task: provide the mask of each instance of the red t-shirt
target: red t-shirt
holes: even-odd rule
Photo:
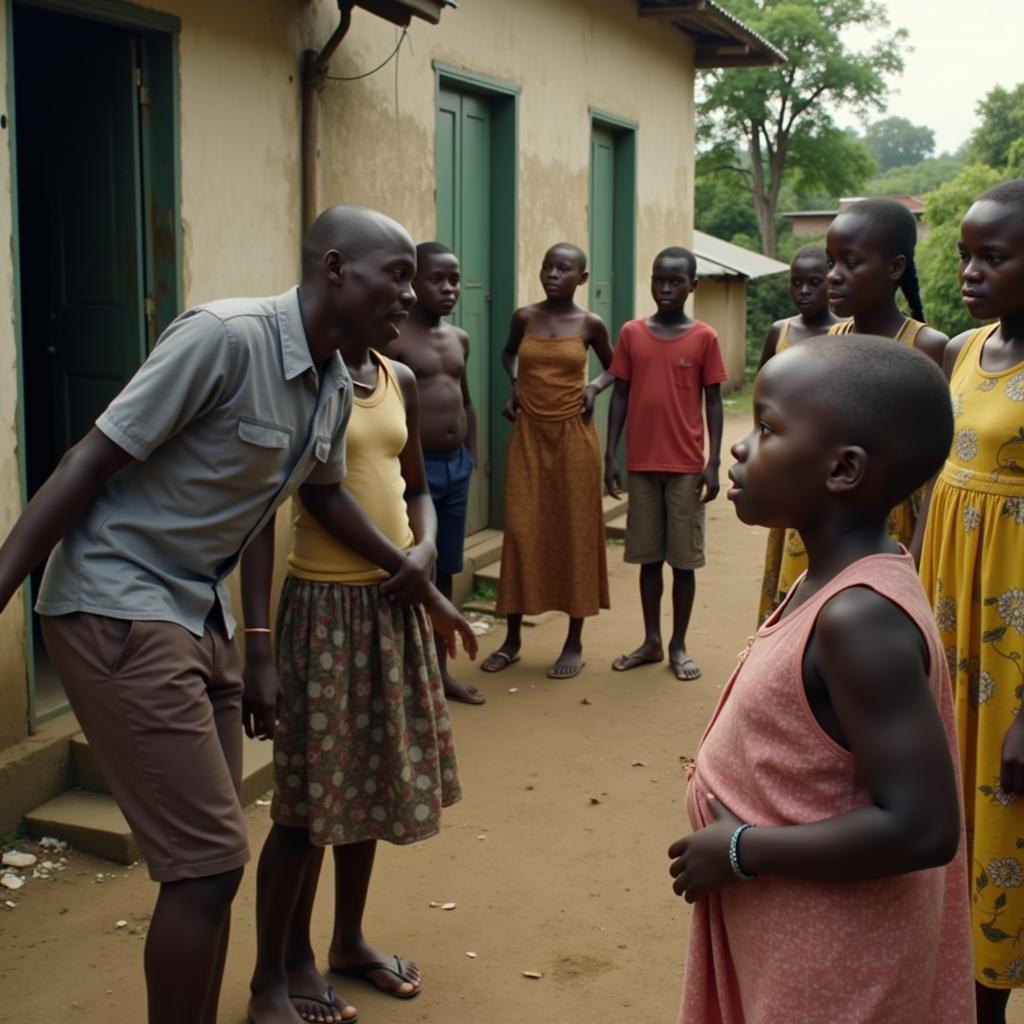
[[[702,400],[704,388],[728,380],[716,333],[710,325],[697,321],[679,336],[668,340],[659,339],[648,328],[645,320],[637,319],[623,325],[610,370],[615,377],[630,382],[627,428],[627,468],[631,471],[695,473],[704,469],[704,426]]]

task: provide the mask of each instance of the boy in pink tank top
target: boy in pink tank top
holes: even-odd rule
[[[701,742],[686,793],[692,833],[669,848],[675,892],[695,903],[680,1024],[832,1024],[968,1024],[975,1020],[968,912],[968,883],[949,675],[936,627],[912,560],[886,533],[887,510],[935,474],[945,459],[953,433],[946,381],[925,355],[878,338],[846,335],[792,348],[767,363],[754,384],[755,429],[734,446],[729,495],[743,523],[799,529],[806,542],[810,566],[744,652]]]

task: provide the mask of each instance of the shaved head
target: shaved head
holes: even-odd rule
[[[406,244],[410,252],[414,251],[413,242],[407,231],[394,220],[379,212],[363,206],[340,204],[327,208],[317,217],[304,236],[302,246],[302,269],[303,283],[311,280],[322,266],[325,254],[334,249],[347,259],[357,259],[384,245]]]
[[[891,506],[911,494],[942,468],[953,438],[953,417],[948,382],[933,361],[913,348],[885,338],[854,334],[839,336],[826,336],[795,344],[768,362],[761,373],[788,379],[802,396],[801,403],[816,407],[823,432],[835,444],[861,446],[872,458],[881,459],[885,466],[885,487]]]
[[[566,242],[560,242],[551,246],[548,251],[549,254],[559,251],[569,255],[576,263],[581,273],[585,272],[587,268],[587,257],[583,250],[578,246],[572,243]]]

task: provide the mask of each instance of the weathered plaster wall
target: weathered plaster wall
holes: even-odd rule
[[[729,380],[722,390],[727,392],[742,386],[744,380],[746,356],[746,284],[742,281],[730,281],[705,278],[700,281],[693,298],[693,316],[713,326],[718,334],[719,341]]]
[[[12,205],[7,199],[11,194],[11,130],[8,122],[8,128],[0,132],[0,205],[0,277],[0,529],[5,534],[19,513],[21,506],[21,476],[19,464],[18,421],[18,362],[15,329],[15,310]],[[25,618],[23,601],[19,592],[0,617],[0,749],[25,737],[27,720],[27,693],[25,667]],[[7,20],[0,16],[0,109],[10,118],[7,103],[10,70],[7,65]]]

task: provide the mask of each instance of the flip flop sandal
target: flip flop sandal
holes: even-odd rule
[[[670,665],[675,676],[678,681],[692,682],[701,677],[701,672],[694,659],[689,657],[679,660],[671,660]],[[691,664],[697,668],[697,675],[684,675],[684,669]]]
[[[560,680],[566,680],[574,678],[579,675],[582,670],[586,665],[586,661],[582,661],[577,665],[573,671],[566,673],[559,673],[553,668],[547,672],[547,677],[553,679]]]
[[[288,997],[292,1002],[299,1001],[315,1004],[329,1010],[337,1010],[341,1012],[342,1008],[338,1005],[334,991],[331,986],[327,986],[322,997],[293,993],[288,993]],[[342,1017],[343,1024],[356,1024],[358,1016],[347,1018]],[[302,1016],[296,1007],[296,1013]],[[308,1019],[303,1016],[303,1020]]]
[[[621,672],[629,671],[642,665],[655,664],[662,662],[664,657],[650,658],[634,653],[621,655],[612,662],[612,669]]]
[[[490,673],[496,673],[504,670],[514,664],[520,661],[520,655],[510,655],[500,649],[493,652],[488,657],[480,666],[482,671]],[[487,665],[493,659],[498,659],[501,663],[488,669]]]
[[[394,966],[387,962],[370,962],[343,969],[330,968],[331,973],[339,976],[363,981],[371,985],[380,992],[401,1000],[409,1000],[419,995],[422,986],[416,987],[412,992],[404,994],[393,989],[382,987],[369,976],[376,971],[383,971],[391,974],[402,982],[416,985],[415,981],[405,976],[402,972],[402,965],[399,957],[394,954]]]
[[[447,701],[452,701],[474,706],[479,706],[486,702],[484,699],[477,700],[469,699],[460,696],[450,695],[446,693],[445,697]],[[477,688],[473,686],[467,686],[466,689],[471,696],[482,696]]]

